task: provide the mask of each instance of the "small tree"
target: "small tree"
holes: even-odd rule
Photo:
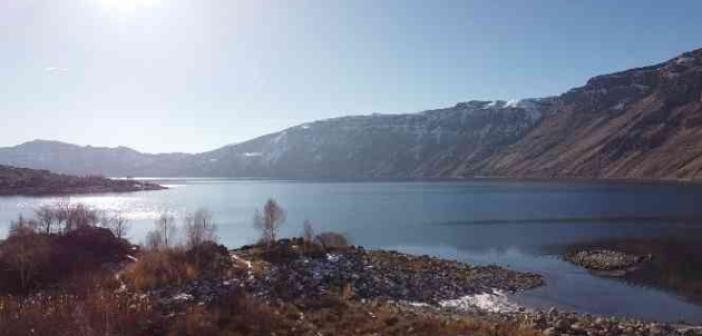
[[[309,220],[305,220],[303,224],[303,231],[302,235],[304,242],[309,244],[313,242],[315,237],[314,228],[313,230],[312,224]]]
[[[176,231],[175,220],[174,216],[171,215],[164,211],[160,216],[155,222],[156,230],[160,235],[162,242],[162,246],[166,248],[170,247],[174,242]]]
[[[262,214],[257,209],[254,218],[254,227],[258,229],[261,233],[261,240],[269,245],[276,241],[278,231],[284,222],[285,222],[286,216],[285,210],[273,199],[270,199],[265,203]]]
[[[213,220],[211,212],[205,208],[201,208],[194,213],[186,216],[184,225],[186,230],[187,240],[188,246],[193,247],[198,246],[207,241],[215,242],[217,240],[216,233],[216,225]]]

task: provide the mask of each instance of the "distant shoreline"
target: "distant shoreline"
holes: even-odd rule
[[[76,176],[52,173],[46,170],[38,170],[5,166],[0,166],[0,196],[55,196],[79,194],[116,193],[167,189],[166,187],[150,182],[135,180],[115,180],[99,176]]]
[[[564,178],[560,177],[554,178],[536,177],[484,176],[462,177],[328,177],[251,177],[217,176],[141,176],[139,177],[108,177],[113,180],[158,181],[201,180],[221,180],[244,181],[279,181],[302,182],[337,182],[342,183],[347,182],[352,183],[359,182],[363,183],[417,182],[508,182],[517,183],[521,182],[562,184],[567,183],[592,184],[653,184],[686,185],[702,185],[702,179],[682,179],[628,178],[597,178],[575,177]]]

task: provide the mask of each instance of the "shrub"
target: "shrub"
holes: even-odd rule
[[[231,257],[227,248],[223,246],[210,241],[207,241],[191,248],[186,252],[187,260],[195,266],[201,276],[208,277],[214,277],[225,273],[229,271],[233,265]]]
[[[188,262],[184,251],[180,249],[163,249],[149,251],[140,255],[138,261],[128,266],[124,274],[124,279],[135,288],[139,290],[146,290],[169,285],[182,285],[197,278],[198,274],[196,268]]]
[[[231,268],[232,262],[226,247],[211,242],[202,244],[187,250],[180,248],[175,248],[155,250],[150,250],[140,255],[136,262],[128,266],[124,274],[124,278],[130,285],[139,290],[145,290],[172,285],[182,285],[194,280],[201,278],[215,277],[226,274]]]
[[[25,292],[61,282],[66,279],[84,273],[94,272],[106,264],[114,264],[122,262],[131,249],[131,245],[125,240],[118,239],[107,229],[91,227],[83,227],[62,235],[39,233],[31,231],[15,232],[0,244],[0,288],[6,292]]]
[[[350,246],[348,239],[343,235],[339,233],[333,232],[322,232],[315,237],[315,241],[319,244],[325,249],[327,250],[344,249]]]
[[[0,280],[1,287],[10,292],[26,291],[37,285],[44,276],[49,265],[48,261],[50,256],[49,242],[46,236],[35,233],[31,231],[15,230],[0,246],[0,267]]]

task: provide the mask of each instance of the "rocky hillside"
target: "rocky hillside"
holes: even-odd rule
[[[702,175],[702,146],[695,145],[702,140],[702,49],[689,52],[661,64],[591,78],[584,86],[554,97],[513,101],[471,101],[446,108],[411,114],[373,115],[336,118],[304,124],[238,144],[199,154],[144,154],[125,148],[81,147],[54,142],[36,141],[9,148],[0,148],[0,163],[80,174],[93,173],[114,176],[199,176],[317,178],[466,177],[475,176],[621,178],[693,178]]]
[[[702,113],[702,48],[657,65],[592,78],[582,87],[571,90],[556,99],[551,112],[523,137],[486,160],[478,161],[466,159],[461,169],[453,172],[458,175],[484,174],[510,176],[632,178],[693,178],[702,175]]]
[[[94,176],[79,177],[75,176],[56,174],[43,170],[36,170],[24,168],[18,168],[0,165],[0,195],[50,195],[84,193],[117,192],[123,192],[147,190],[158,190],[164,188],[156,184],[131,180],[113,180],[102,177]]]

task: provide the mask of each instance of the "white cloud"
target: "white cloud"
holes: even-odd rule
[[[55,73],[68,72],[69,70],[69,69],[64,67],[60,67],[50,66],[51,67],[47,67],[44,69],[46,72]]]

